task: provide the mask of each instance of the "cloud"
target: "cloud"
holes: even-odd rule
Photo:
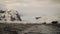
[[[29,6],[34,7],[43,7],[47,6],[54,5],[51,0],[3,0],[5,1],[2,0],[2,3],[6,4],[6,6],[10,8],[11,6],[13,9],[14,5],[16,8],[16,6],[21,7],[31,7]],[[55,5],[56,5],[56,4],[55,3]]]
[[[0,4],[0,10],[7,10],[6,5],[2,4]]]
[[[6,7],[11,9],[11,8],[15,9],[23,11],[21,12],[29,15],[31,14],[32,16],[36,15],[34,16],[38,15],[56,15],[54,14],[58,15],[59,12],[60,14],[59,10],[60,12],[59,8],[60,10],[60,4],[54,3],[56,1],[48,0],[2,0],[2,2],[1,1],[1,0],[0,1],[2,3],[5,5],[6,5]],[[20,12],[21,11],[19,11],[19,12]],[[58,11],[58,12],[57,13],[57,11]],[[51,14],[51,13],[52,13],[53,14]]]
[[[52,0],[54,4],[55,3],[60,4],[60,0]]]
[[[60,5],[57,4],[53,4],[51,0],[6,0],[6,1],[4,1],[6,3],[7,8],[13,8],[13,9],[21,10],[23,13],[32,14],[34,16],[34,15],[39,15],[40,14],[40,15],[55,15],[55,14],[57,15],[56,12],[59,9],[55,7],[59,7]],[[53,13],[51,14],[51,13]],[[22,10],[21,9],[22,9]],[[60,11],[60,10],[59,10]]]

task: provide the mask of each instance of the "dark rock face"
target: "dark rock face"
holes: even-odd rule
[[[59,23],[57,22],[59,21],[53,21],[50,23],[55,24]]]
[[[21,21],[22,21],[22,20],[18,13],[16,14],[18,19]]]
[[[0,10],[0,14],[1,12],[0,16],[0,20],[4,19],[5,18],[5,14],[2,14],[6,12],[7,11]]]
[[[42,17],[36,17],[35,16],[36,20]]]
[[[7,11],[0,10],[0,13],[3,13]]]
[[[15,17],[14,19],[11,15],[11,21],[14,21],[15,19]]]
[[[45,22],[41,24],[46,24],[46,22]]]

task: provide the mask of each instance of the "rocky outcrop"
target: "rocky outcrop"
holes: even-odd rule
[[[0,10],[0,20],[9,21],[16,21],[14,20],[18,21],[22,21],[20,14],[18,14],[18,11],[11,11],[13,10],[9,11],[6,11]]]
[[[50,23],[54,24],[58,24],[58,21],[53,21]]]

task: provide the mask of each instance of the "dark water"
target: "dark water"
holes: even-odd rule
[[[45,24],[47,25],[36,25],[26,30],[27,32],[27,34],[60,34],[60,24],[47,24],[49,25]]]
[[[0,34],[60,34],[60,24],[0,24]]]

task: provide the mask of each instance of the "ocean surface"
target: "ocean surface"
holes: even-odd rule
[[[1,22],[0,27],[0,33],[3,34],[8,34],[6,33],[11,34],[9,33],[13,34],[15,33],[16,34],[60,34],[60,24],[2,24]]]

